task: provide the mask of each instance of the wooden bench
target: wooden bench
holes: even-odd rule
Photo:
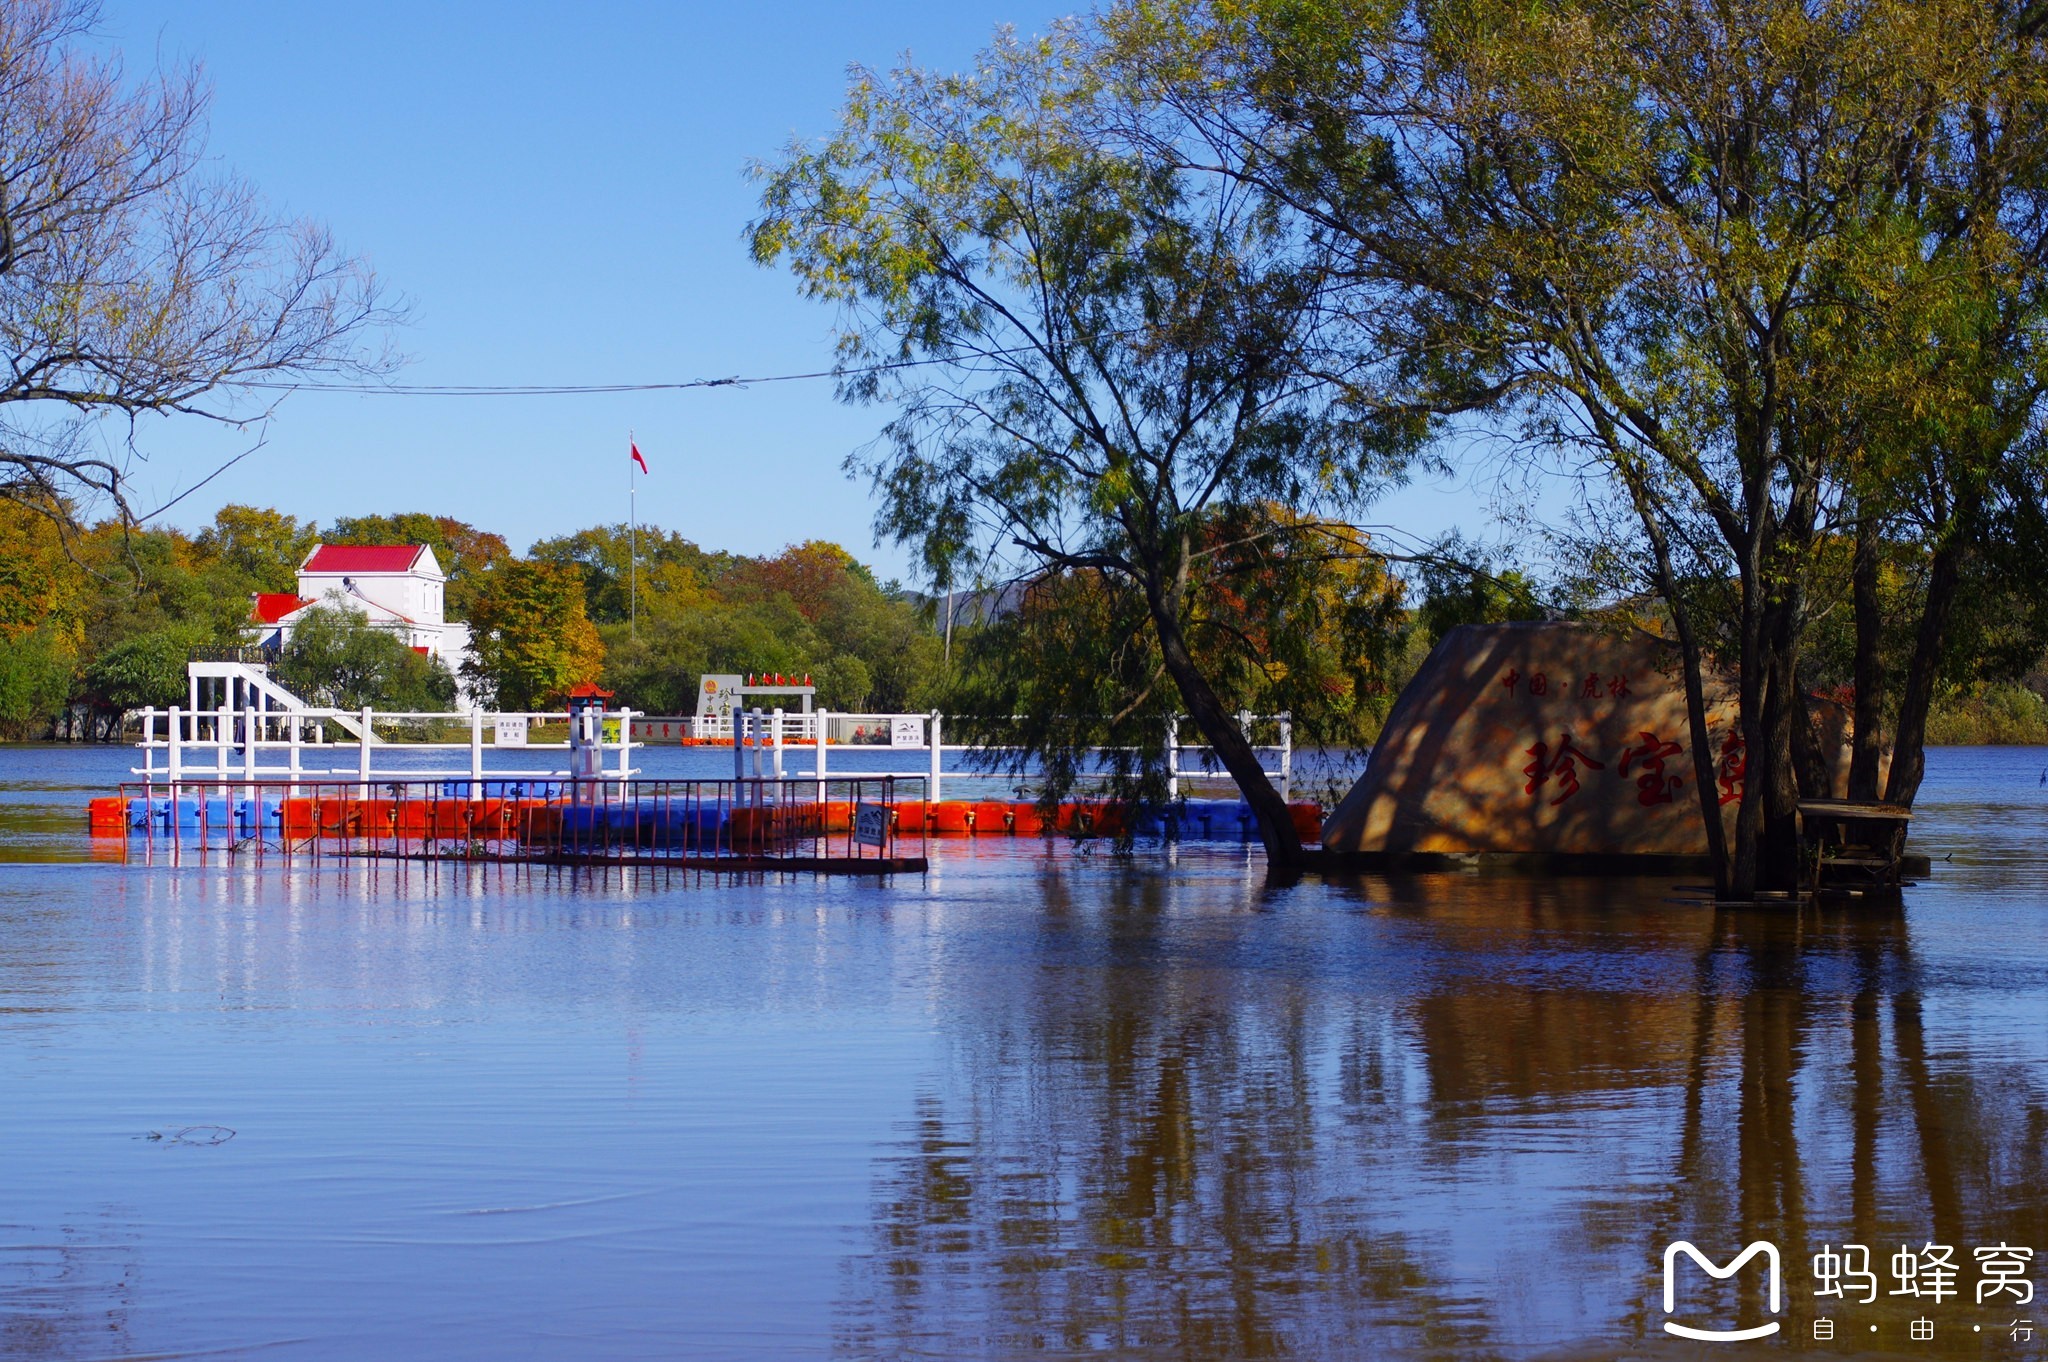
[[[1828,800],[1801,800],[1799,804],[1809,883],[1815,888],[1896,886],[1901,882],[1906,836],[1912,812],[1902,805]]]

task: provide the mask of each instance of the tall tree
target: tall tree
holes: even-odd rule
[[[586,613],[582,576],[571,567],[545,562],[510,560],[493,567],[478,584],[470,616],[473,658],[468,665],[469,677],[481,694],[507,710],[533,710],[559,703],[577,683],[596,680],[604,660],[604,646]]]
[[[1084,28],[1066,23],[1031,43],[1003,37],[964,75],[856,72],[838,131],[820,147],[794,146],[778,165],[763,169],[762,214],[750,233],[755,259],[789,266],[807,296],[841,305],[842,396],[896,407],[879,455],[850,465],[871,475],[883,499],[879,530],[915,548],[939,585],[1097,573],[1133,603],[1124,620],[1154,643],[1165,680],[1254,809],[1272,869],[1300,863],[1299,835],[1234,713],[1238,705],[1188,633],[1198,585],[1236,547],[1215,532],[1270,502],[1298,511],[1352,509],[1381,485],[1388,465],[1421,434],[1415,423],[1343,420],[1317,376],[1325,274],[1297,220],[1244,181],[1185,173],[1149,154],[1121,131],[1133,114],[1099,78]],[[1268,517],[1254,532],[1262,544],[1282,546],[1301,526]]]
[[[0,340],[8,366],[0,378],[0,493],[41,509],[111,514],[125,523],[153,509],[132,506],[127,485],[138,419],[148,413],[180,413],[239,423],[261,415],[272,400],[260,391],[308,374],[380,367],[361,341],[385,314],[370,270],[338,251],[324,229],[271,216],[248,184],[212,171],[205,154],[205,89],[194,67],[131,84],[115,58],[94,54],[84,39],[96,15],[92,0],[12,0],[0,8]],[[102,414],[128,421],[128,453],[109,455],[88,424]]]
[[[247,580],[251,591],[282,592],[294,589],[297,568],[320,540],[317,526],[271,509],[231,504],[217,511],[211,524],[194,536],[193,551],[200,560],[212,560]]]
[[[728,554],[707,552],[679,534],[644,524],[634,528],[623,522],[537,541],[528,555],[533,559],[573,566],[583,574],[588,616],[599,625],[630,620],[636,583],[641,610],[651,610],[666,597],[672,605],[700,593],[731,564]]]
[[[1676,630],[1692,703],[1695,783],[1725,893],[1792,887],[1798,874],[1795,739],[1805,714],[1798,666],[1815,562],[1831,525],[1845,521],[1857,446],[1839,385],[1877,377],[1838,361],[1861,327],[1922,305],[1939,276],[1922,269],[1927,243],[1897,192],[1899,167],[1925,155],[1930,126],[1969,136],[1970,87],[2000,23],[1985,6],[1881,0],[1583,3],[1530,8],[1477,0],[1438,6],[1275,0],[1249,4],[1129,4],[1111,21],[1122,51],[1143,81],[1243,155],[1256,182],[1293,203],[1347,247],[1345,265],[1368,344],[1412,355],[1415,401],[1451,410],[1484,398],[1539,443],[1592,455],[1635,519],[1642,556]],[[1723,849],[1700,680],[1710,655],[1737,671],[1747,778],[1730,848]]]

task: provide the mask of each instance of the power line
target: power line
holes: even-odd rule
[[[835,370],[744,377],[736,376],[661,383],[573,384],[548,385],[410,384],[248,381],[236,385],[252,389],[288,392],[324,392],[427,397],[495,397],[596,395],[677,391],[835,378],[915,367],[959,363],[958,359],[933,357],[895,361]]]

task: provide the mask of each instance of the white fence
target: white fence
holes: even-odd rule
[[[858,774],[924,777],[932,802],[942,798],[944,754],[1002,750],[992,745],[944,743],[944,714],[841,714],[822,711],[799,715],[756,709],[722,720],[723,733],[699,738],[693,728],[690,741],[733,744],[735,777],[827,778],[833,746],[916,754],[916,763],[899,768],[880,768],[864,763]],[[1291,800],[1293,765],[1291,714],[1260,716],[1245,711],[1236,718],[1249,741],[1260,723],[1275,725],[1278,739],[1271,744],[1252,743],[1263,772],[1276,786],[1284,800]],[[1184,720],[1176,717],[1168,722],[1166,748],[1169,799],[1178,799],[1184,777],[1219,774],[1223,771],[1211,744],[1183,742],[1179,731]],[[686,721],[642,716],[630,730],[636,738],[658,726]],[[788,765],[790,751],[813,754],[810,770],[791,770]]]
[[[831,779],[834,750],[863,754],[859,766],[839,775],[922,777],[932,801],[942,798],[945,754],[1001,751],[996,745],[945,743],[946,716],[938,712],[914,714],[797,713],[751,710],[720,720],[648,716],[628,710],[578,714],[587,730],[570,741],[568,714],[554,712],[467,711],[413,712],[270,707],[253,687],[238,706],[142,711],[141,765],[132,769],[147,782],[224,784],[304,779],[310,782],[352,779],[365,786],[391,780],[629,779],[642,773],[630,763],[633,750],[652,744],[689,742],[733,746],[735,777]],[[1269,725],[1276,741],[1252,744],[1264,772],[1290,800],[1293,765],[1291,716],[1236,716],[1248,740]],[[1183,741],[1181,718],[1168,722],[1166,748],[1169,798],[1179,798],[1183,779],[1224,774],[1211,746]],[[564,765],[511,768],[496,763],[486,773],[484,752],[489,748],[564,753]],[[433,770],[413,754],[462,753],[466,759]],[[901,754],[903,762],[876,764],[877,753]],[[808,770],[792,766],[808,753]],[[330,741],[330,726],[345,736]]]
[[[245,703],[239,710],[225,704],[204,711],[144,709],[140,748],[143,765],[131,769],[150,783],[232,783],[256,781],[353,779],[365,785],[391,779],[485,780],[484,752],[488,746],[572,755],[563,765],[516,769],[493,766],[490,779],[628,779],[639,773],[630,763],[634,714],[629,709],[601,716],[592,711],[574,716],[586,725],[583,734],[571,735],[571,717],[563,712],[338,710],[309,707],[278,709]],[[467,753],[466,763],[433,770],[392,764],[398,753]],[[379,734],[378,728],[406,730],[400,743]],[[558,741],[534,740],[558,725],[564,737]],[[329,724],[349,735],[345,740],[328,741]]]

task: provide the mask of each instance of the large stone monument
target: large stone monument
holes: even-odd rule
[[[1442,640],[1397,701],[1363,775],[1324,825],[1326,850],[1399,860],[1444,855],[1500,853],[1544,857],[1691,859],[1706,856],[1705,828],[1695,782],[1682,671],[1674,645],[1640,631],[1621,633],[1579,624],[1526,623],[1459,627]],[[1731,826],[1747,763],[1726,678],[1709,676],[1706,692],[1716,803]],[[1820,723],[1832,752],[1841,752],[1842,718],[1838,705]]]

